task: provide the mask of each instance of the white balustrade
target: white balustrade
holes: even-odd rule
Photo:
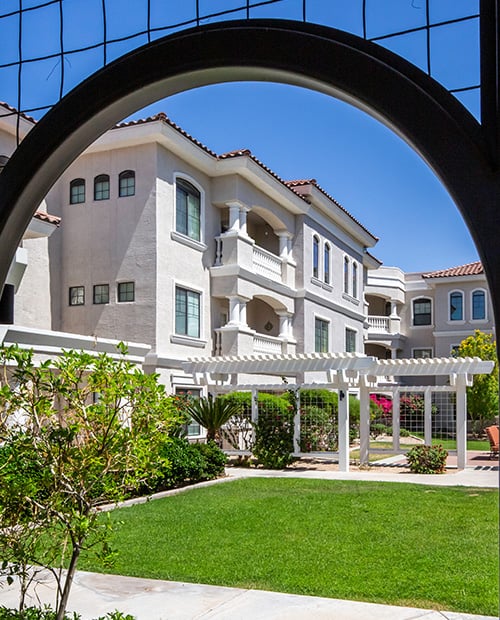
[[[378,333],[390,333],[390,317],[382,316],[368,316],[368,320],[369,330],[370,331]]]
[[[267,336],[260,334],[256,334],[253,339],[253,347],[254,353],[269,353],[282,354],[282,343],[281,339],[274,337]]]
[[[256,273],[264,276],[274,281],[278,282],[282,282],[282,262],[280,258],[272,253],[258,246],[254,246],[253,251],[253,266]]]

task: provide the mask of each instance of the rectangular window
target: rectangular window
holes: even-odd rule
[[[177,179],[176,186],[176,231],[195,240],[200,241],[201,237],[201,194],[192,184],[182,179]]]
[[[133,302],[135,299],[135,282],[123,282],[118,284],[118,302]]]
[[[183,335],[195,338],[200,338],[200,305],[201,295],[199,293],[178,287],[176,287],[175,296],[175,333],[179,335]]]
[[[93,290],[93,304],[105,304],[109,303],[109,284],[102,284],[100,285],[94,285]]]
[[[201,397],[201,390],[197,389],[185,388],[175,388],[176,395],[189,397],[192,399],[196,399]],[[186,433],[188,437],[199,436],[201,435],[201,425],[191,420],[192,421],[184,426]]]
[[[417,348],[413,349],[413,358],[420,359],[427,359],[432,358],[433,355],[432,348]]]
[[[348,328],[346,328],[345,337],[345,351],[348,352],[356,352],[356,331]]]
[[[85,202],[85,183],[84,179],[75,179],[71,181],[70,186],[70,204],[79,204]]]
[[[316,318],[315,321],[315,352],[328,352],[329,348],[329,325],[328,321]]]
[[[432,311],[431,300],[423,298],[421,299],[417,299],[413,301],[413,326],[431,325],[432,317]]]
[[[84,305],[85,301],[84,286],[75,286],[69,288],[69,305],[71,306]]]

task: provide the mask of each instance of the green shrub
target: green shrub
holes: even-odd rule
[[[400,428],[400,437],[408,437],[410,436],[410,432],[406,429],[404,428]]]
[[[227,455],[219,448],[215,442],[209,441],[210,442],[193,444],[193,448],[199,451],[205,461],[203,471],[203,478],[207,480],[216,478],[223,475],[225,471],[225,466],[227,462]]]
[[[258,421],[254,424],[255,440],[252,450],[253,454],[260,464],[269,469],[282,469],[291,463],[293,459],[292,454],[294,450],[293,440],[294,430],[294,417],[295,409],[291,395],[279,396],[259,392],[258,401]]]
[[[374,423],[370,425],[370,434],[373,438],[377,438],[381,435],[387,434],[387,429],[386,425],[379,423]]]
[[[337,423],[336,413],[320,406],[308,405],[301,405],[301,419],[300,448],[302,452],[317,451],[333,451],[337,449],[338,440]]]
[[[432,446],[422,445],[413,447],[407,454],[407,458],[410,469],[413,473],[431,474],[436,473],[443,473],[445,470],[448,453],[441,444]]]

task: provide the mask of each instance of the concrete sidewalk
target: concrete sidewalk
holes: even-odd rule
[[[82,620],[91,620],[117,609],[124,613],[132,614],[138,620],[192,620],[196,619],[241,620],[351,620],[494,620],[493,617],[365,603],[334,599],[214,586],[78,572],[71,592],[69,609],[81,614]],[[54,601],[54,583],[49,573],[44,573],[37,582],[31,604]],[[4,585],[0,590],[0,605],[15,607],[17,603],[17,587]]]
[[[78,572],[71,592],[69,609],[81,614],[82,620],[92,620],[116,609],[133,615],[138,620],[192,620],[196,619],[241,620],[351,620],[493,620],[495,617],[411,608],[253,590],[89,573]],[[198,485],[203,486],[222,483],[249,476],[404,482],[445,486],[498,487],[499,473],[495,469],[468,469],[440,475],[419,475],[403,473],[397,468],[388,467],[386,472],[354,471],[348,472],[296,469],[274,471],[244,468],[228,468],[226,478]],[[31,591],[27,604],[53,603],[55,588],[52,576],[46,571],[41,574]],[[18,600],[18,587],[2,581],[0,585],[0,606],[16,607]],[[186,491],[194,487],[161,493],[158,497]],[[137,503],[145,499],[136,499],[126,503]]]

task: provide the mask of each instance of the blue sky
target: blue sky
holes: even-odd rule
[[[249,148],[255,156],[284,179],[315,178],[321,186],[380,239],[372,252],[386,265],[396,265],[407,271],[426,271],[459,265],[477,260],[477,252],[459,212],[439,180],[414,151],[384,125],[354,107],[322,94],[281,84],[259,83],[217,84],[179,94],[152,105],[134,115],[135,119],[161,110],[197,139],[219,154],[235,149]]]
[[[242,83],[215,85],[173,96],[134,114],[135,118],[161,111],[210,148],[219,153],[245,147],[283,179],[313,178],[381,240],[372,252],[387,265],[398,265],[406,271],[425,271],[453,266],[477,260],[477,253],[462,219],[447,193],[422,160],[397,136],[365,113],[325,95],[280,84]],[[24,16],[19,21],[19,0],[0,0],[0,99],[40,117],[44,111],[30,111],[56,102],[61,91],[68,91],[107,62],[147,42],[148,0],[63,0],[62,4],[40,0],[23,0]],[[428,70],[427,48],[429,43],[431,75],[449,89],[459,89],[479,83],[478,19],[466,19],[478,13],[479,0],[429,0],[430,35],[419,29],[426,24],[426,0],[366,0],[366,33],[369,38],[410,29],[411,33],[386,39],[379,42],[423,69]],[[222,18],[214,13],[246,7],[246,0],[149,0],[149,18],[154,38],[172,31],[164,28],[194,18],[198,7],[202,25],[216,20],[245,18],[245,8]],[[307,0],[307,20],[347,30],[357,36],[363,36],[363,0]],[[272,4],[251,7],[250,17],[302,19],[303,0],[281,0]],[[478,115],[478,90],[457,95],[473,114]],[[17,65],[20,46],[24,63],[20,74]],[[17,83],[21,82],[21,95],[18,100]],[[450,25],[449,20],[467,17]],[[65,59],[59,58],[62,44]],[[21,41],[17,33],[22,22]],[[106,23],[103,18],[102,8],[106,9]],[[103,46],[104,32],[108,43]]]

